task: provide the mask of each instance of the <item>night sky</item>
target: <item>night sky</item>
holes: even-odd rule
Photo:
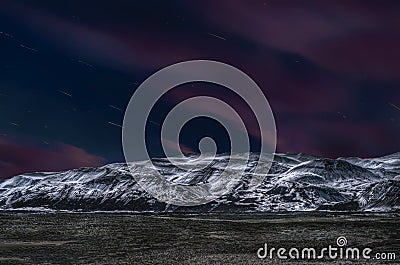
[[[0,178],[7,178],[23,172],[61,170],[85,166],[96,166],[123,160],[121,141],[121,128],[125,107],[138,85],[159,69],[178,62],[197,59],[208,59],[228,63],[244,71],[258,83],[268,99],[275,116],[277,128],[277,151],[314,154],[329,157],[348,156],[373,157],[400,151],[400,1],[269,1],[133,1],[61,1],[1,1],[0,11]],[[163,98],[153,115],[149,130],[150,151],[155,157],[160,155],[157,146],[159,126],[165,113],[182,99],[199,94],[210,94],[235,101],[227,92],[208,84],[197,83],[178,88]],[[196,120],[185,132],[181,145],[187,151],[197,151],[197,140],[206,135],[224,138],[224,131],[210,121]],[[220,151],[225,151],[229,146],[221,140]],[[242,116],[249,112],[243,107]]]

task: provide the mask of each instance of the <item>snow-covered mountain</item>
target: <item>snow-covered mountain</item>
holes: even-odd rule
[[[383,157],[370,159],[350,158],[329,159],[301,154],[276,154],[271,169],[262,184],[254,190],[246,190],[246,177],[231,193],[205,205],[189,207],[179,207],[159,202],[141,189],[131,174],[126,164],[112,164],[97,168],[83,168],[53,173],[35,173],[19,175],[0,183],[0,209],[4,210],[33,208],[80,211],[119,211],[160,212],[168,211],[183,212],[264,212],[324,210],[337,211],[400,211],[400,152]],[[173,166],[165,159],[152,160],[165,178],[172,182],[190,185],[201,183],[212,183],[215,178],[227,164],[228,157],[220,154],[207,168],[187,172]],[[150,161],[130,164],[140,174],[147,171],[151,163]],[[246,161],[243,155],[236,157],[247,167],[250,173],[258,154],[251,154],[251,161]]]

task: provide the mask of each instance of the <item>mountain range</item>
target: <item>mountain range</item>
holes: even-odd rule
[[[400,152],[377,158],[363,159],[354,157],[331,159],[303,154],[275,154],[270,170],[265,173],[265,179],[256,189],[248,190],[245,175],[242,180],[231,192],[212,202],[203,205],[186,207],[170,205],[158,201],[147,193],[139,186],[128,168],[138,169],[138,174],[148,171],[152,163],[168,181],[185,185],[195,185],[201,183],[211,183],[224,168],[231,157],[223,154],[208,159],[210,163],[205,168],[185,171],[172,165],[167,159],[161,158],[139,163],[115,163],[96,168],[82,168],[61,172],[32,173],[19,175],[0,183],[0,210],[61,210],[83,212],[100,211],[164,212],[181,212],[206,213],[210,212],[249,213],[311,211],[356,211],[360,212],[371,211],[387,212],[400,211]],[[236,156],[247,169],[247,177],[251,176],[251,171],[258,157],[257,153],[251,153],[249,161],[243,154]],[[199,157],[188,157],[185,163],[190,163]]]

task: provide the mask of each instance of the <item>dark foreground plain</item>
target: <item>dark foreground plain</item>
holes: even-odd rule
[[[396,260],[333,260],[329,259],[308,261],[312,264],[400,264],[400,214],[316,214],[302,213],[290,214],[236,215],[222,214],[200,215],[182,215],[178,214],[166,215],[109,214],[25,213],[4,213],[0,213],[0,264],[7,264],[309,264],[304,260],[259,260],[256,251],[266,243],[271,247],[299,248],[308,247],[320,249],[329,245],[336,246],[336,240],[340,235],[348,239],[347,247],[368,248],[374,249],[372,253],[383,252],[396,253]]]

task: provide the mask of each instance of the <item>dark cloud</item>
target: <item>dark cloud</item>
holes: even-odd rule
[[[0,178],[2,179],[28,172],[47,171],[57,171],[70,169],[74,168],[85,167],[99,166],[105,163],[105,159],[99,156],[93,155],[78,147],[63,143],[59,143],[49,146],[42,146],[34,142],[7,136],[0,136]]]
[[[260,44],[300,55],[330,70],[353,77],[359,77],[367,74],[369,78],[383,79],[388,78],[398,79],[400,70],[398,43],[400,35],[400,20],[397,12],[400,8],[399,2],[394,1],[359,1],[328,1],[254,1],[250,2],[236,1],[223,1],[213,2],[212,7],[202,4],[198,4],[197,9],[205,15],[209,23],[214,23],[221,30],[233,32]]]

